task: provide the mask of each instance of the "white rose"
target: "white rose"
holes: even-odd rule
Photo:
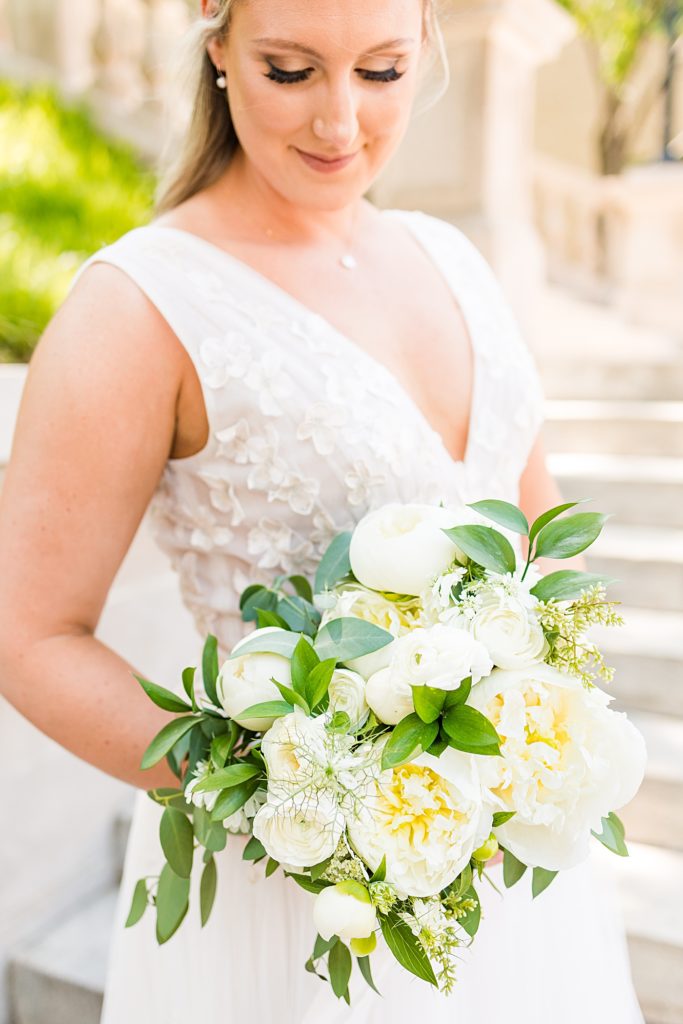
[[[481,757],[480,774],[497,810],[514,811],[516,816],[495,831],[501,843],[526,864],[557,870],[573,867],[587,857],[591,830],[600,830],[600,818],[626,804],[635,794],[643,778],[646,756],[643,738],[625,714],[609,710],[610,697],[597,687],[588,689],[577,678],[540,663],[515,671],[497,670],[471,690],[470,703],[488,716],[501,736],[502,757]]]
[[[362,584],[373,589],[409,595],[419,595],[428,587],[436,576],[444,572],[458,555],[462,557],[456,546],[443,532],[443,528],[449,528],[456,524],[456,514],[449,509],[428,505],[391,503],[369,513],[360,520],[353,531],[349,554],[353,573]]]
[[[245,728],[255,731],[266,731],[273,724],[274,718],[244,718],[241,713],[253,704],[282,699],[280,692],[271,679],[273,677],[286,686],[291,687],[291,665],[289,659],[277,654],[263,652],[254,652],[226,660],[221,668],[217,682],[217,694],[221,705],[228,715]],[[233,649],[233,654],[249,639],[263,632],[271,631],[274,627],[266,627],[263,629],[254,631],[240,641]]]
[[[261,750],[268,769],[268,784],[269,798],[276,794],[282,797],[313,783],[321,768],[327,763],[325,721],[322,716],[309,718],[301,708],[295,708],[294,712],[277,719],[262,739]]]
[[[325,888],[317,895],[313,910],[314,923],[320,936],[327,941],[335,934],[344,942],[348,943],[353,939],[361,939],[369,937],[377,926],[377,916],[366,887],[357,881],[349,880]]]
[[[366,683],[362,675],[350,670],[337,668],[333,673],[329,686],[330,708],[332,712],[345,712],[349,715],[351,731],[361,726],[367,717],[369,709],[365,696]]]
[[[390,600],[380,593],[355,584],[344,584],[324,596],[334,602],[322,615],[321,626],[335,618],[344,617],[360,618],[389,632],[395,637],[403,635],[419,623],[420,609],[419,602],[398,602]],[[392,644],[388,644],[378,650],[354,659],[349,659],[345,664],[351,669],[359,673],[365,678],[389,663]]]
[[[310,867],[333,855],[344,828],[344,818],[335,800],[323,792],[306,792],[274,803],[269,800],[258,812],[253,822],[253,834],[263,845],[269,855],[278,861],[296,867]]]
[[[549,650],[542,627],[533,614],[514,598],[491,590],[481,594],[478,608],[470,622],[469,627],[474,637],[486,646],[495,666],[506,669],[518,669],[536,661],[542,661]]]
[[[413,710],[412,686],[427,685],[444,690],[455,690],[468,675],[476,682],[491,671],[493,664],[486,648],[469,631],[451,625],[438,624],[428,627],[418,627],[392,643],[392,657],[389,666],[372,675],[368,680],[366,688],[366,700],[380,721],[394,725]]]
[[[490,808],[483,802],[476,758],[448,747],[439,758],[423,753],[414,761],[394,769],[370,772],[364,786],[360,786],[346,810],[349,840],[361,858],[374,871],[386,856],[386,880],[395,886],[399,894],[427,897],[436,894],[453,881],[468,863],[474,850],[489,835],[492,819]],[[381,751],[382,742],[375,745]]]

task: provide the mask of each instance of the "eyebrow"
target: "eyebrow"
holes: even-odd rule
[[[262,37],[252,41],[257,44],[276,46],[281,48],[285,48],[300,52],[319,59],[323,59],[321,55],[314,49],[290,40],[268,37]],[[388,40],[366,51],[363,55],[369,55],[395,47],[413,43],[414,39],[410,37]]]

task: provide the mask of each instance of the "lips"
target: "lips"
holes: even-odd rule
[[[296,150],[304,162],[310,167],[322,173],[332,173],[342,169],[350,164],[353,159],[357,156],[357,152],[336,157],[322,156],[317,155],[303,151],[297,148]]]

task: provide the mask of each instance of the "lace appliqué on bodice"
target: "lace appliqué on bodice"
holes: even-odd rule
[[[226,651],[245,630],[238,611],[238,594],[251,581],[269,582],[276,573],[311,573],[334,534],[352,527],[369,510],[389,501],[461,504],[487,497],[517,499],[519,479],[541,422],[542,398],[535,369],[489,266],[463,234],[449,224],[419,212],[384,211],[402,218],[451,286],[468,328],[474,354],[474,388],[466,454],[463,462],[453,460],[440,437],[393,374],[349,338],[250,267],[202,239],[181,230],[151,225],[130,232],[86,261],[109,261],[127,272],[159,310],[190,354],[202,385],[211,434],[204,449],[189,458],[168,461],[149,508],[157,538],[179,574],[182,593],[201,634],[213,631]]]

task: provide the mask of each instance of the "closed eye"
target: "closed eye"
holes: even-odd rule
[[[293,84],[307,80],[313,72],[313,67],[289,72],[279,68],[268,60],[269,70],[264,76],[280,84]],[[403,76],[404,72],[399,73],[394,66],[382,71],[372,71],[364,69],[356,69],[357,74],[364,79],[369,81],[384,82],[397,81]]]

